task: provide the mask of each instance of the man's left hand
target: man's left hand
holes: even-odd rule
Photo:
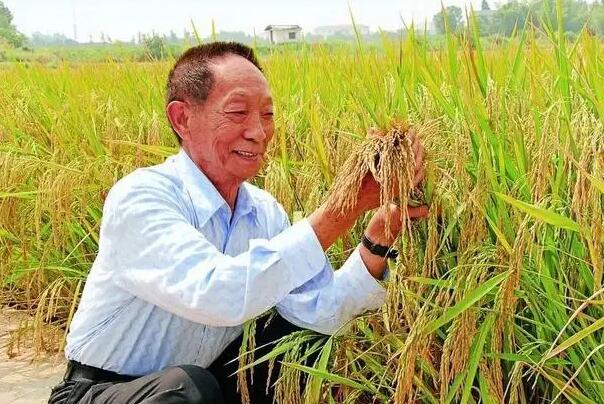
[[[383,207],[379,208],[371,219],[365,231],[365,235],[376,244],[389,246],[393,244],[396,239],[399,235],[402,228],[402,209],[397,205],[392,203],[387,207]],[[423,205],[415,207],[407,206],[408,217],[411,219],[421,218],[427,216],[429,211],[428,206]],[[389,228],[386,228],[387,221],[389,224]],[[389,215],[389,220],[386,219]]]
[[[379,208],[371,219],[369,224],[365,230],[365,234],[373,243],[385,246],[391,246],[399,235],[402,229],[402,211],[400,207],[395,204],[389,204],[388,206]],[[361,257],[371,275],[378,279],[381,279],[386,268],[386,258],[371,253],[368,249],[361,245],[360,250]],[[415,207],[408,206],[407,211],[410,219],[422,218],[428,215],[429,211],[426,205]],[[388,229],[385,223],[389,223]],[[390,220],[386,220],[388,216]]]

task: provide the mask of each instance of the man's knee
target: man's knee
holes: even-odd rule
[[[182,390],[184,398],[186,402],[203,404],[210,403],[223,403],[222,393],[215,377],[207,370],[201,367],[193,365],[182,365],[166,369],[162,382],[162,388],[172,388]]]

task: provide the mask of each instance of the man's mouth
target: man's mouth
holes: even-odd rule
[[[255,153],[246,151],[238,150],[234,150],[234,153],[246,159],[253,160],[257,159],[262,156],[261,155],[260,153]]]

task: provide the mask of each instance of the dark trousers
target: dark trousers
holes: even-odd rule
[[[76,366],[75,372],[68,370],[62,383],[53,388],[48,404],[103,403],[161,403],[234,404],[241,403],[241,398],[237,390],[237,375],[230,376],[238,369],[238,361],[230,362],[239,355],[239,348],[242,342],[241,336],[227,347],[219,357],[206,369],[193,365],[184,365],[166,368],[161,371],[138,378],[114,374],[99,369]],[[267,316],[257,321],[255,339],[257,348],[301,329],[276,314],[265,327]],[[268,362],[254,366],[254,382],[249,388],[251,404],[272,403],[274,394],[272,386],[266,394],[266,383],[269,372]],[[276,381],[279,371],[278,357],[271,374],[271,385]],[[269,352],[275,345],[258,349],[255,353],[256,359]]]

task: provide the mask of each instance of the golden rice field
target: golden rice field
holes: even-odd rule
[[[354,47],[312,46],[274,51],[262,58],[276,104],[276,134],[268,162],[256,182],[276,196],[293,218],[312,212],[322,202],[339,168],[371,127],[382,127],[396,118],[424,128],[423,139],[428,152],[425,197],[431,208],[429,218],[412,224],[399,241],[400,259],[391,269],[388,302],[381,310],[358,319],[346,332],[330,338],[303,331],[282,342],[279,349],[287,350],[278,396],[281,403],[402,403],[413,402],[440,403],[604,403],[604,231],[604,43],[586,31],[574,42],[566,41],[562,32],[539,32],[530,27],[499,43],[482,44],[472,23],[466,37],[449,35],[441,48],[412,32],[398,43],[387,40],[378,49],[359,42]],[[171,63],[111,63],[64,65],[53,68],[35,65],[13,65],[0,69],[0,271],[2,301],[37,314],[28,335],[42,349],[52,349],[61,339],[97,250],[103,198],[114,182],[139,166],[154,164],[175,151],[175,142],[163,114],[164,82]],[[362,222],[329,252],[336,267],[360,238]],[[306,363],[298,348],[304,339],[319,353],[317,363]],[[300,374],[311,377],[304,393],[295,379]]]

